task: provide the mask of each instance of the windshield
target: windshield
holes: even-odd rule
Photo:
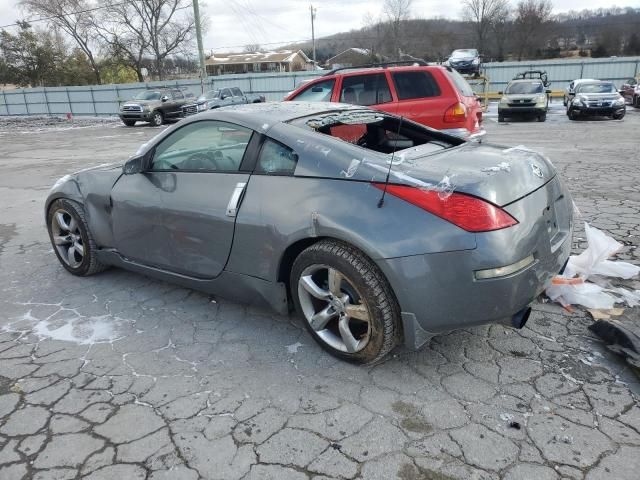
[[[508,86],[505,92],[507,94],[533,94],[544,93],[544,88],[542,82],[516,82],[518,83],[513,83]]]
[[[455,58],[466,57],[473,57],[477,56],[477,51],[473,49],[464,49],[460,50],[454,50],[451,56]]]
[[[615,87],[612,83],[590,83],[586,84],[580,85],[576,88],[578,93],[616,93],[617,91]]]
[[[213,90],[204,93],[201,98],[208,100],[216,99],[220,97],[220,90]]]
[[[158,91],[145,91],[138,93],[134,98],[134,99],[139,100],[159,100],[161,97],[161,93]]]

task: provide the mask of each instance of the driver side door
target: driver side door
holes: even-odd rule
[[[144,173],[122,176],[112,189],[113,210],[112,214],[115,243],[120,254],[138,263],[198,278],[216,278],[225,267],[232,245],[236,216],[251,172],[242,168],[251,152],[253,131],[239,125],[213,120],[202,120],[189,123],[175,130],[156,145],[151,163]]]

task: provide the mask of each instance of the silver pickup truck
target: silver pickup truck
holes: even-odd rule
[[[261,95],[252,95],[243,93],[240,88],[236,87],[224,88],[205,92],[204,94],[197,98],[196,102],[184,105],[182,109],[183,116],[189,116],[204,111],[231,105],[237,104],[258,103],[265,102],[265,97]]]

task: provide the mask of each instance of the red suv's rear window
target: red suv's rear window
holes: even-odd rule
[[[396,89],[399,100],[404,100],[439,96],[441,93],[439,86],[431,73],[422,71],[410,71],[408,72],[394,72],[392,76]]]
[[[471,87],[465,79],[456,70],[447,71],[448,76],[450,77],[459,93],[464,96],[470,97],[475,95]]]

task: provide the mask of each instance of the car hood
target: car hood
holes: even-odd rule
[[[579,97],[584,97],[588,99],[594,99],[613,100],[617,99],[621,97],[619,93],[583,93],[579,92],[575,94]]]
[[[435,189],[444,193],[455,191],[477,196],[500,206],[509,204],[540,188],[556,175],[555,168],[546,157],[523,146],[510,147],[472,142],[436,153],[429,153],[428,144],[396,153],[390,175],[390,183],[405,184],[430,189]],[[369,161],[365,166],[369,168],[358,169],[359,178],[372,181],[372,171],[375,182],[384,181],[388,167],[388,160],[385,165]]]
[[[124,103],[123,106],[126,105],[141,105],[139,106],[150,105],[155,104],[159,102],[158,100],[131,100]]]
[[[449,60],[449,61],[454,63],[463,62],[468,62],[473,60],[477,57],[471,56],[467,56],[469,57],[451,57]]]

